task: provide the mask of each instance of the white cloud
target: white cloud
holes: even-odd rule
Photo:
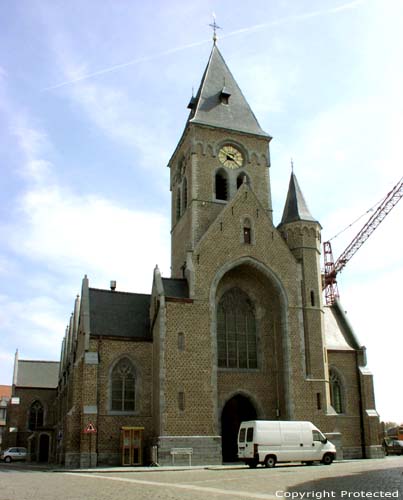
[[[91,286],[107,288],[111,278],[117,280],[118,290],[150,293],[153,267],[158,263],[164,275],[169,275],[169,239],[168,219],[152,212],[132,211],[121,206],[116,202],[97,195],[80,195],[59,184],[54,175],[54,166],[48,158],[54,152],[48,137],[44,131],[30,125],[29,117],[9,103],[7,119],[16,140],[16,152],[22,159],[20,170],[23,174],[25,183],[15,203],[16,212],[13,220],[2,224],[5,253],[0,256],[0,271],[6,274],[9,285],[0,297],[0,327],[3,337],[3,346],[7,345],[8,349],[0,353],[4,360],[0,367],[0,379],[5,380],[11,378],[14,350],[20,346],[21,357],[53,359],[58,359],[61,340],[73,306],[75,295],[80,292],[82,275],[88,274]]]
[[[78,196],[67,192],[56,186],[47,186],[26,193],[21,203],[21,208],[25,216],[23,226],[18,233],[9,234],[10,243],[16,252],[47,264],[52,269],[76,274],[81,271],[104,278],[109,275],[112,280],[117,274],[125,286],[132,289],[134,283],[143,290],[149,289],[152,269],[159,260],[163,259],[162,266],[165,272],[169,272],[167,261],[162,252],[162,248],[167,248],[168,223],[166,219],[156,214],[138,211],[131,211],[102,198],[94,196]]]

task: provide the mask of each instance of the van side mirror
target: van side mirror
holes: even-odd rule
[[[324,438],[320,441],[324,444],[325,444],[329,441],[328,440],[326,437]]]

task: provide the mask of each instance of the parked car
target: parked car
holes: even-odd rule
[[[390,439],[388,440],[385,439],[383,443],[384,450],[386,455],[394,454],[401,455],[403,454],[403,441],[401,440]]]
[[[3,461],[8,463],[12,461],[22,460],[26,460],[27,458],[27,449],[22,447],[11,447],[4,450],[0,453],[0,460],[4,460]]]

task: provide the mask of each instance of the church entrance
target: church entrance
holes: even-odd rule
[[[48,462],[49,458],[49,449],[50,439],[48,434],[41,434],[39,438],[39,448],[38,461],[41,462]]]
[[[227,402],[224,407],[222,413],[221,418],[222,452],[223,462],[234,462],[238,460],[237,453],[237,436],[241,421],[253,420],[257,418],[257,413],[252,403],[247,397],[240,395],[236,395]]]

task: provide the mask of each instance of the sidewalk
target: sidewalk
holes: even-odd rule
[[[90,468],[66,468],[60,465],[54,464],[42,464],[27,462],[13,462],[9,464],[0,462],[0,469],[5,470],[9,469],[11,470],[52,472],[65,473],[116,473],[137,472],[141,473],[148,472],[156,472],[198,470],[204,469],[217,470],[237,469],[248,468],[244,464],[238,463],[215,465],[192,465],[150,466],[98,466]]]

